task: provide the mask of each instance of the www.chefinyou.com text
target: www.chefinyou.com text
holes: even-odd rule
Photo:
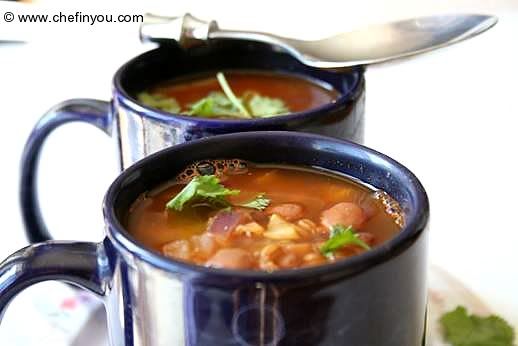
[[[92,25],[99,23],[141,23],[144,19],[144,15],[140,14],[115,14],[85,13],[81,11],[77,11],[73,13],[60,12],[51,14],[47,13],[15,13],[12,11],[5,11],[0,17],[0,24],[2,21],[8,23],[12,22],[23,23],[80,23]]]

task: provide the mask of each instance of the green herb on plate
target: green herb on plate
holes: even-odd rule
[[[459,306],[454,310],[446,313],[441,317],[440,322],[443,328],[445,339],[454,346],[514,346],[515,334],[513,328],[503,319],[497,316],[493,315],[486,317],[481,317],[474,315],[468,315],[466,308]]]

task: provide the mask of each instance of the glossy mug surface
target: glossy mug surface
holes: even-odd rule
[[[141,160],[123,172],[109,188],[104,203],[106,238],[100,243],[48,242],[32,245],[13,254],[0,266],[0,307],[3,311],[9,302],[19,291],[36,282],[53,279],[74,283],[93,292],[103,300],[106,306],[111,346],[204,345],[265,345],[329,346],[340,345],[363,346],[409,346],[424,345],[426,306],[426,273],[428,202],[426,193],[416,177],[404,167],[386,156],[354,143],[315,135],[290,132],[250,132],[219,136],[174,146]],[[399,234],[384,244],[360,255],[332,264],[300,269],[272,272],[242,271],[208,268],[172,260],[143,247],[130,236],[121,223],[134,200],[142,193],[170,179],[194,160],[236,158],[258,163],[315,166],[348,175],[387,192],[399,202],[405,213],[405,226]]]
[[[363,139],[363,124],[365,85],[362,69],[354,69],[347,73],[338,73],[320,70],[303,65],[288,54],[274,50],[270,45],[238,41],[220,41],[206,47],[201,47],[185,51],[173,45],[164,46],[135,57],[120,68],[113,78],[113,98],[111,102],[83,99],[69,100],[57,105],[41,118],[28,139],[22,159],[22,173],[20,189],[23,218],[28,238],[33,242],[51,239],[47,229],[30,221],[36,219],[41,220],[36,193],[36,178],[40,149],[47,136],[57,127],[68,122],[79,121],[94,125],[113,137],[116,144],[121,169],[161,149],[195,139],[221,134],[237,132],[267,130],[283,130],[311,132],[350,140],[361,143]],[[182,76],[227,69],[278,71],[295,75],[331,86],[341,94],[336,102],[303,112],[277,117],[249,120],[228,120],[199,118],[171,114],[139,104],[134,96],[139,92],[159,82]]]

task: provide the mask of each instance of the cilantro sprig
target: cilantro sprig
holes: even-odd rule
[[[331,230],[329,239],[321,246],[320,250],[323,255],[327,257],[331,257],[334,253],[336,251],[348,245],[356,245],[361,247],[366,250],[370,249],[370,246],[360,239],[355,232],[352,226],[346,227],[337,223]]]
[[[177,113],[200,117],[209,118],[226,117],[240,119],[265,118],[289,113],[290,111],[288,107],[282,99],[265,96],[253,91],[246,91],[241,97],[237,97],[227,80],[222,72],[217,72],[216,78],[222,91],[215,91],[211,92],[206,96],[182,109],[175,98],[157,93],[140,92],[137,96],[138,100],[149,106],[173,113]]]
[[[228,196],[237,195],[241,191],[234,189],[229,189],[222,185],[219,178],[214,175],[204,175],[194,177],[179,193],[166,204],[166,208],[172,210],[181,211],[188,204],[193,206],[200,205],[207,205],[216,208],[227,208],[233,206],[227,199]],[[265,194],[259,194],[251,201],[241,204],[234,205],[238,206],[260,210],[265,209],[271,201],[263,195]]]
[[[220,184],[220,179],[213,175],[207,175],[203,176],[196,176],[172,199],[166,204],[166,208],[181,211],[186,203],[207,203],[211,205],[226,207],[229,206],[229,202],[226,200],[226,196],[235,195],[241,192],[238,190],[233,190],[226,188]]]
[[[227,97],[234,106],[239,109],[243,116],[243,117],[247,118],[251,118],[251,116],[247,109],[244,107],[242,101],[236,97],[229,85],[223,73],[222,72],[218,72],[216,76],[217,79],[220,86]]]
[[[204,117],[209,118],[217,117],[223,115],[223,114],[230,117],[241,118],[246,118],[241,115],[241,111],[226,97],[224,93],[220,92],[211,92],[205,97],[194,103],[190,105],[190,109],[186,113],[189,115]]]
[[[474,315],[468,315],[466,308],[459,306],[454,310],[443,315],[440,320],[446,340],[454,346],[510,346],[514,345],[515,333],[512,327],[504,320],[496,315],[492,315],[487,317],[482,317]]]

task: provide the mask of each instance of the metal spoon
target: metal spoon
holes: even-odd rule
[[[307,65],[325,69],[339,69],[359,65],[365,65],[377,63],[421,53],[443,47],[475,36],[489,29],[498,22],[495,16],[467,14],[444,15],[415,18],[378,25],[340,34],[324,39],[313,41],[298,40],[261,32],[234,31],[220,29],[215,21],[202,21],[188,14],[178,17],[163,17],[148,14],[140,28],[141,41],[161,42],[175,40],[182,46],[187,48],[206,43],[211,40],[226,39],[260,41],[280,47]]]

